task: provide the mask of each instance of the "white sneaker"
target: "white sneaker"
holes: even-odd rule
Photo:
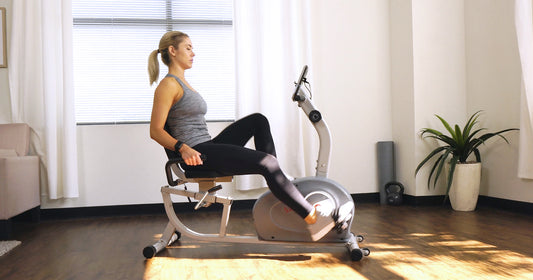
[[[335,203],[330,199],[324,199],[324,200],[314,203],[313,205],[317,210],[321,212],[325,215],[328,216],[332,216],[335,210]]]
[[[340,207],[339,208],[337,212],[337,221],[345,221],[350,219],[351,217],[351,212],[354,207],[354,204],[351,200]]]
[[[307,227],[311,235],[311,239],[314,241],[318,241],[333,229],[335,225],[335,223],[331,215],[331,211],[323,209],[317,205],[315,208],[317,216],[317,221],[313,224],[308,224]]]

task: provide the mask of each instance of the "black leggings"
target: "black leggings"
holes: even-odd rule
[[[276,198],[277,198],[303,218],[307,217],[314,207],[308,202],[281,170],[276,155],[275,146],[272,137],[269,123],[266,117],[261,114],[257,113],[241,119],[233,123],[226,128],[217,136],[210,141],[199,144],[193,147],[195,150],[208,157],[202,166],[185,166],[186,170],[210,169],[226,175],[261,174],[265,179],[269,188]],[[253,136],[256,150],[243,147]]]

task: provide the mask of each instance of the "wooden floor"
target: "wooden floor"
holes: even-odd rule
[[[116,217],[46,221],[36,224],[16,224],[16,238],[23,244],[0,258],[0,279],[223,279],[458,279],[533,279],[533,216],[488,208],[479,209],[474,212],[455,212],[445,207],[381,206],[377,204],[362,204],[357,206],[356,217],[352,231],[365,236],[365,240],[360,246],[371,248],[371,254],[358,262],[351,261],[345,247],[283,246],[247,245],[197,242],[186,237],[153,259],[146,260],[142,255],[142,249],[156,240],[166,224],[166,219],[164,215]],[[185,214],[183,219],[195,230],[217,232],[219,213],[215,212]],[[228,232],[244,234],[253,234],[250,211],[233,211]]]

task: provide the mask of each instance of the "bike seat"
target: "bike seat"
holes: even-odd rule
[[[185,170],[185,174],[186,178],[212,178],[228,176],[215,171],[211,170]]]
[[[170,186],[176,186],[179,182],[179,180],[174,180],[171,169],[173,169],[177,176],[183,180],[194,182],[199,182],[202,188],[209,187],[209,188],[214,186],[215,181],[220,182],[232,182],[232,176],[218,172],[213,170],[205,169],[200,168],[196,169],[195,168],[186,170],[179,166],[184,163],[183,159],[176,157],[177,158],[172,158],[165,164],[165,169],[167,180]],[[206,157],[202,155],[202,160],[206,161]],[[204,186],[203,187],[204,183],[209,185]],[[173,165],[177,168],[172,168]]]

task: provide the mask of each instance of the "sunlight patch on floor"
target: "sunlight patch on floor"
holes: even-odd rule
[[[304,259],[301,254],[248,254],[244,258],[230,259],[198,259],[176,258],[156,257],[147,261],[144,279],[176,279],[179,274],[179,279],[295,279],[302,279],[303,276],[312,276],[312,279],[367,279],[349,266],[339,261],[329,253],[313,253],[311,254],[306,254]]]
[[[533,279],[533,258],[527,254],[500,248],[495,245],[445,232],[441,233],[411,233],[403,235],[388,235],[372,236],[382,242],[373,241],[369,237],[364,244],[370,248],[371,254],[359,262],[353,262],[337,253],[312,251],[297,249],[299,246],[289,244],[281,249],[292,250],[291,252],[270,252],[269,247],[255,249],[251,252],[233,244],[227,244],[200,242],[182,242],[165,256],[157,257],[146,261],[144,279],[176,279],[177,274],[182,279],[309,279],[302,276],[312,275],[312,279],[394,279],[401,279],[403,275],[408,275],[409,279]],[[196,248],[204,247],[202,252],[214,252],[197,258]],[[367,266],[375,268],[369,272]]]
[[[460,275],[459,279],[533,279],[533,259],[524,256],[519,254],[513,254],[512,252],[498,251],[499,256],[499,261],[503,264],[498,266],[497,262],[471,261],[466,262],[451,256],[441,256],[431,257],[411,256],[403,253],[401,258],[395,257],[395,253],[390,253],[374,254],[372,258],[387,258],[388,260],[384,268],[398,275],[408,275],[414,279],[458,279],[452,275]]]
[[[384,268],[398,275],[408,275],[414,279],[455,279],[454,275],[460,275],[460,279],[533,279],[533,258],[510,250],[499,250],[496,246],[475,240],[451,240],[450,235],[444,235],[441,241],[427,242],[427,251],[416,251],[410,248],[408,241],[401,244],[375,243],[371,245],[373,250],[369,258],[381,263]],[[409,234],[414,237],[429,237],[423,234]],[[415,242],[422,243],[422,239]]]
[[[467,248],[476,248],[481,249],[496,248],[496,246],[491,245],[483,243],[478,241],[472,240],[465,240],[461,241],[453,240],[448,240],[450,241],[445,241],[431,242],[427,244],[430,246],[436,246],[455,247],[459,247],[464,249]]]

